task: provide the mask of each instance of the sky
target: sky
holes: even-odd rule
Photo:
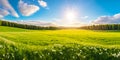
[[[29,25],[29,21],[32,25],[32,21],[33,22],[37,24],[46,23],[48,24],[53,23],[57,25],[70,26],[76,26],[92,24],[107,24],[120,23],[120,0],[0,0],[0,19],[12,21],[20,21],[22,23],[26,23],[26,21]],[[42,23],[39,23],[40,22]]]

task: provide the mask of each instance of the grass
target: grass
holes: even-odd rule
[[[4,26],[0,26],[0,32],[20,32],[27,31],[29,30],[17,28]]]
[[[119,60],[120,58],[120,32],[108,31],[100,31],[82,30],[75,29],[59,30],[29,30],[17,28],[6,27],[0,26],[0,59],[7,60]]]

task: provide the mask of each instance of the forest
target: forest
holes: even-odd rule
[[[14,27],[26,29],[37,30],[52,30],[59,29],[57,27],[51,26],[44,27],[42,26],[37,26],[33,25],[23,24],[12,22],[0,20],[0,26],[3,26]]]

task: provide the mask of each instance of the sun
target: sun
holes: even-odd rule
[[[65,16],[66,19],[71,20],[75,19],[76,18],[76,14],[75,11],[66,11]]]
[[[75,10],[69,10],[71,9],[64,11],[64,16],[63,14],[64,18],[63,20],[65,21],[62,22],[63,26],[65,26],[69,27],[73,26],[73,24],[77,22],[78,16],[77,11]]]

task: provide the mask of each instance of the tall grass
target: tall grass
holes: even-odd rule
[[[108,31],[99,31],[81,30],[74,29],[64,30],[29,30],[16,28],[6,27],[1,26],[0,29],[0,60],[120,60],[120,36],[120,32]]]

